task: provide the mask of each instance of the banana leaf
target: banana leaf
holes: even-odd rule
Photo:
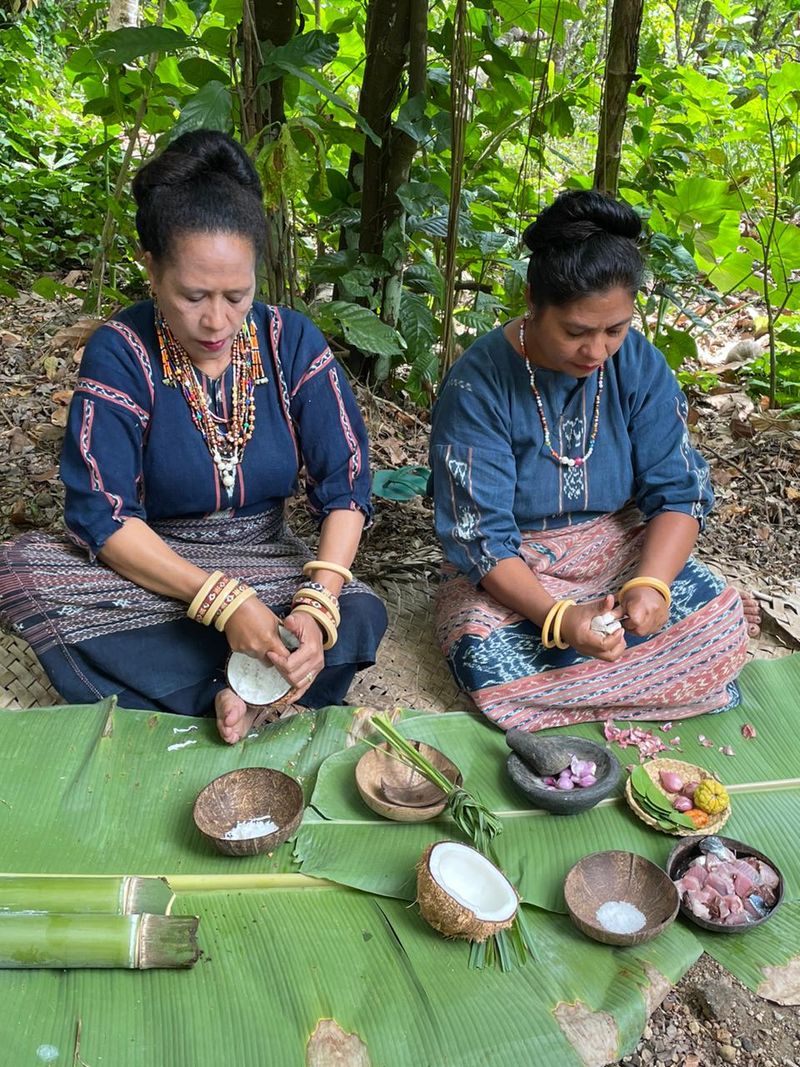
[[[345,745],[353,720],[352,709],[332,709],[318,714],[304,713],[267,727],[258,738],[233,747],[220,742],[214,721],[119,709],[112,700],[89,706],[60,707],[0,714],[0,870],[9,873],[157,874],[190,873],[248,875],[255,872],[295,869],[290,843],[267,855],[231,858],[218,853],[197,833],[191,811],[197,794],[215,777],[242,766],[278,767],[297,778],[309,798],[321,759]]]
[[[509,751],[502,734],[470,714],[403,718],[401,732],[439,748],[460,767],[467,787],[502,818],[503,832],[494,840],[499,861],[526,901],[550,910],[564,911],[562,883],[571,865],[588,852],[624,848],[645,856],[663,867],[676,838],[652,830],[635,816],[622,798],[622,782],[616,795],[583,814],[557,817],[532,808],[505,776],[504,765]],[[732,812],[724,834],[751,843],[776,861],[785,876],[787,900],[800,899],[800,854],[784,829],[800,819],[800,741],[793,726],[797,715],[792,694],[800,689],[800,657],[790,657],[776,663],[750,665],[742,675],[746,704],[728,713],[680,722],[662,736],[666,743],[678,736],[681,746],[670,745],[677,757],[715,770],[732,791]],[[415,897],[414,867],[426,845],[459,834],[447,818],[424,824],[393,824],[372,813],[360,799],[354,783],[354,766],[367,747],[363,743],[329,756],[320,769],[311,805],[297,838],[297,853],[303,873],[333,880],[374,893],[408,899]],[[602,723],[569,728],[576,735],[602,740]],[[615,747],[623,766],[639,759],[637,750]],[[756,740],[744,740],[740,728],[748,721],[759,731]],[[713,749],[699,744],[699,734],[715,740]],[[736,756],[726,757],[719,749],[731,744]]]
[[[483,1067],[489,1061],[512,1067],[600,1067],[633,1049],[651,1009],[697,957],[700,948],[691,934],[675,926],[657,940],[636,948],[612,950],[584,940],[566,919],[528,908],[530,922],[541,951],[541,965],[515,972],[512,980],[498,972],[475,972],[463,967],[463,946],[443,941],[403,904],[336,887],[329,889],[250,891],[179,894],[175,911],[201,916],[199,938],[205,954],[192,972],[154,972],[0,973],[0,993],[4,1009],[4,1060],[16,1064],[41,1061],[43,1047],[58,1052],[58,1061],[136,1067],[144,1063],[216,1067],[220,1064],[285,1065],[343,1063],[389,1067],[429,1064],[439,1067]],[[74,1055],[78,1019],[81,1045]]]

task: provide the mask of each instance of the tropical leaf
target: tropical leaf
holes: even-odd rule
[[[384,323],[371,311],[367,308],[341,301],[331,301],[317,306],[315,313],[322,332],[343,335],[346,341],[362,351],[379,355],[391,356],[402,355],[405,350],[405,343],[396,331]]]
[[[158,52],[176,52],[191,45],[194,41],[180,30],[168,27],[147,26],[141,28],[125,27],[112,31],[102,33],[91,42],[90,46],[95,57],[102,62],[111,65],[124,65],[136,59]]]
[[[33,710],[20,714],[0,713],[0,749],[3,753],[3,784],[0,790],[0,871],[21,873],[150,874],[231,872],[231,859],[217,853],[200,837],[192,821],[192,806],[199,791],[218,775],[243,766],[271,766],[288,770],[310,795],[317,768],[325,756],[345,746],[353,710],[336,709],[320,713],[305,713],[265,728],[259,737],[232,748],[219,741],[214,721],[112,709],[109,701],[93,706]],[[236,874],[294,869],[289,843],[269,857],[239,858],[235,865]],[[58,752],[58,758],[43,775],[41,751]]]
[[[698,956],[699,946],[691,934],[675,926],[655,942],[619,951],[586,941],[566,920],[527,910],[546,968],[546,981],[539,967],[529,966],[509,976],[463,967],[465,946],[440,939],[405,905],[334,887],[180,893],[174,911],[201,916],[197,938],[205,954],[191,973],[70,972],[0,972],[4,1011],[4,1056],[8,1063],[23,1064],[38,1050],[38,1061],[75,1049],[75,1062],[132,1067],[147,1063],[213,1067],[223,1063],[293,1065],[341,1062],[403,1067],[413,1063],[450,1067],[481,1067],[489,1061],[515,1067],[598,1067],[632,1050],[652,1008]]]
[[[404,719],[401,732],[439,748],[460,767],[467,788],[500,816],[504,831],[494,840],[500,864],[526,901],[550,910],[564,911],[562,884],[569,867],[589,851],[626,848],[663,866],[675,839],[651,830],[635,817],[619,793],[586,812],[565,819],[532,808],[514,789],[503,770],[508,753],[503,735],[472,715],[457,714]],[[796,714],[789,697],[800,677],[800,657],[795,656],[771,665],[750,664],[742,674],[746,705],[720,716],[685,722],[665,736],[665,743],[680,738],[680,758],[715,770],[732,791],[733,810],[725,831],[730,836],[754,844],[783,868],[790,899],[800,899],[800,856],[787,840],[784,827],[800,813],[800,788],[797,753],[786,741]],[[337,881],[371,892],[413,900],[414,885],[411,873],[425,846],[445,837],[458,836],[449,820],[420,824],[389,824],[368,811],[354,786],[354,766],[364,749],[361,745],[330,756],[321,767],[311,804],[317,815],[308,815],[297,836],[297,853],[304,873]],[[586,723],[563,732],[602,741],[602,726]],[[748,720],[758,726],[758,742],[745,742],[740,728]],[[702,746],[697,738],[701,732],[716,741],[715,750]],[[618,751],[623,765],[631,762],[630,750]],[[732,759],[718,751],[731,744],[736,754]],[[759,696],[759,686],[769,695]]]
[[[182,76],[192,85],[199,88],[211,81],[216,81],[222,84],[228,84],[230,80],[228,73],[220,66],[202,57],[194,56],[179,62],[178,68]]]
[[[698,351],[696,342],[692,335],[685,330],[676,328],[664,323],[653,339],[653,344],[662,351],[671,369],[678,370],[687,359],[696,359]]]
[[[232,100],[229,87],[217,81],[209,81],[192,97],[183,106],[179,118],[170,135],[171,140],[185,132],[196,129],[209,128],[227,131],[231,128]]]

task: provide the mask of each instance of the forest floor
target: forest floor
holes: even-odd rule
[[[765,625],[788,647],[800,647],[797,614],[786,615],[786,603],[797,605],[800,599],[800,420],[786,420],[752,402],[739,384],[740,359],[731,358],[731,342],[752,339],[752,320],[746,312],[728,317],[726,331],[705,342],[704,366],[719,375],[719,383],[709,394],[690,394],[690,418],[697,445],[710,462],[717,504],[697,551],[736,583],[761,593]],[[61,527],[62,492],[58,478],[58,456],[82,347],[94,324],[82,316],[77,301],[47,301],[33,293],[22,293],[14,300],[0,299],[0,446],[4,459],[0,498],[0,541],[31,528],[55,530]],[[638,1048],[620,1064],[689,1067],[735,1064],[744,1067],[800,1067],[800,1009],[775,1007],[756,997],[704,955],[652,1015]],[[359,554],[359,576],[379,583],[384,579],[416,581],[437,571],[440,557],[433,533],[430,502],[418,498],[406,503],[378,500],[375,521]],[[359,394],[371,433],[373,468],[426,464],[428,417],[424,412],[373,396],[364,389]]]

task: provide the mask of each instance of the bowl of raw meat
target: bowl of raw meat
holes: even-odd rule
[[[704,929],[726,933],[745,932],[765,922],[774,915],[784,896],[784,878],[775,863],[756,848],[728,837],[716,836],[693,836],[682,840],[670,853],[666,866],[667,873],[674,883],[680,896],[680,911],[688,919]]]

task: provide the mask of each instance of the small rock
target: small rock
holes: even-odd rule
[[[754,1050],[755,1046],[754,1042],[750,1039],[744,1036],[741,1040],[741,1044],[745,1051],[750,1052]]]
[[[641,1050],[641,1059],[642,1063],[649,1063],[653,1061],[654,1057],[653,1051],[646,1047]]]
[[[689,1031],[692,1035],[697,1035],[700,1031],[701,1028],[699,1024],[696,1020],[692,1018],[688,1022],[687,1027]]]
[[[728,1063],[735,1063],[737,1058],[737,1050],[732,1045],[726,1044],[719,1045],[718,1051],[721,1058]]]
[[[697,997],[699,1005],[707,1018],[722,1021],[726,1020],[735,1014],[739,996],[731,984],[720,980],[706,982],[705,987],[697,989]]]
[[[723,1028],[716,1030],[715,1038],[719,1044],[731,1044],[732,1035],[729,1030]]]

